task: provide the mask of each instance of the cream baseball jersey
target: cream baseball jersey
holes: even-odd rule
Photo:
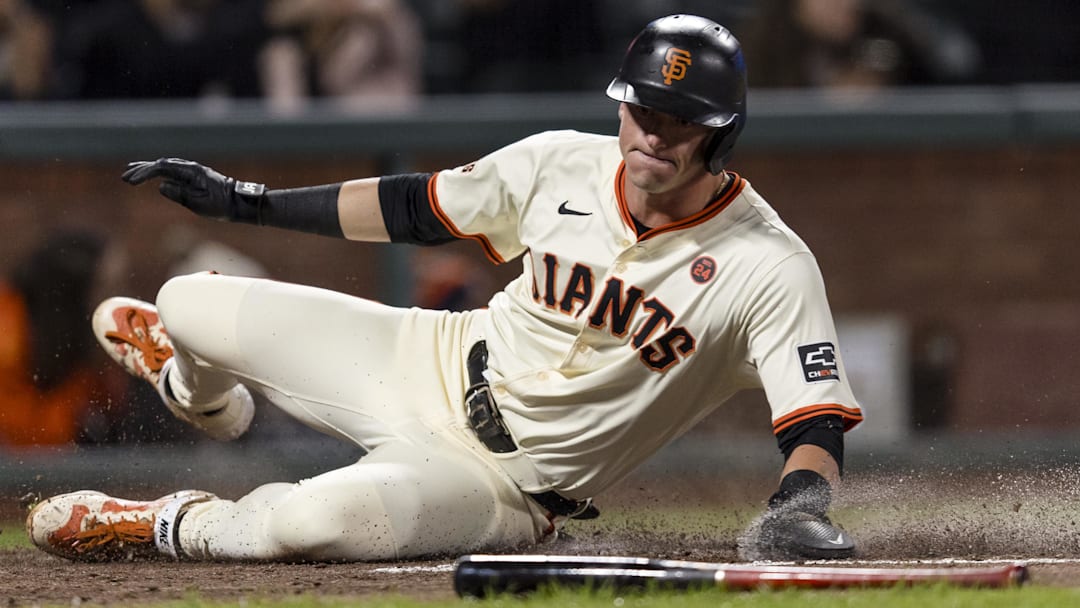
[[[435,213],[454,235],[478,240],[491,260],[500,263],[522,255],[523,273],[491,299],[484,332],[490,353],[488,375],[503,418],[519,447],[553,487],[569,497],[588,498],[611,485],[740,390],[763,386],[771,408],[775,433],[814,415],[837,414],[852,428],[863,416],[846,380],[821,275],[812,253],[744,179],[733,173],[718,198],[697,214],[638,235],[623,196],[623,166],[616,138],[570,131],[539,133],[467,165],[433,175],[427,190]]]

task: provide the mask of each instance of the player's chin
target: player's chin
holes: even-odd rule
[[[678,170],[673,162],[655,157],[638,151],[633,151],[625,158],[625,164],[628,177],[632,183],[647,190],[646,184],[660,185],[671,181],[677,176]]]

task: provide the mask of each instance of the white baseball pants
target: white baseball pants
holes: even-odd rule
[[[461,404],[466,382],[464,360],[483,311],[461,313],[397,308],[327,290],[266,280],[203,273],[172,278],[159,290],[157,307],[177,353],[172,382],[180,381],[194,404],[212,403],[240,382],[315,429],[361,445],[370,452],[354,464],[298,482],[265,484],[236,501],[218,500],[194,505],[181,521],[179,532],[181,550],[189,557],[201,559],[308,560],[387,560],[533,544],[552,530],[542,511],[526,498],[467,428]]]

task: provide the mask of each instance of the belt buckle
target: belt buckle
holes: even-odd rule
[[[501,415],[495,405],[490,388],[486,383],[471,386],[466,395],[466,412],[470,425],[477,436],[491,452],[500,453],[514,452],[517,448],[509,432],[502,420]]]

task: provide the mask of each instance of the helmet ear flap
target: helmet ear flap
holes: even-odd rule
[[[730,124],[717,129],[704,148],[704,156],[706,167],[711,174],[718,175],[730,161],[733,153],[733,149],[740,131],[740,120],[735,120]]]

